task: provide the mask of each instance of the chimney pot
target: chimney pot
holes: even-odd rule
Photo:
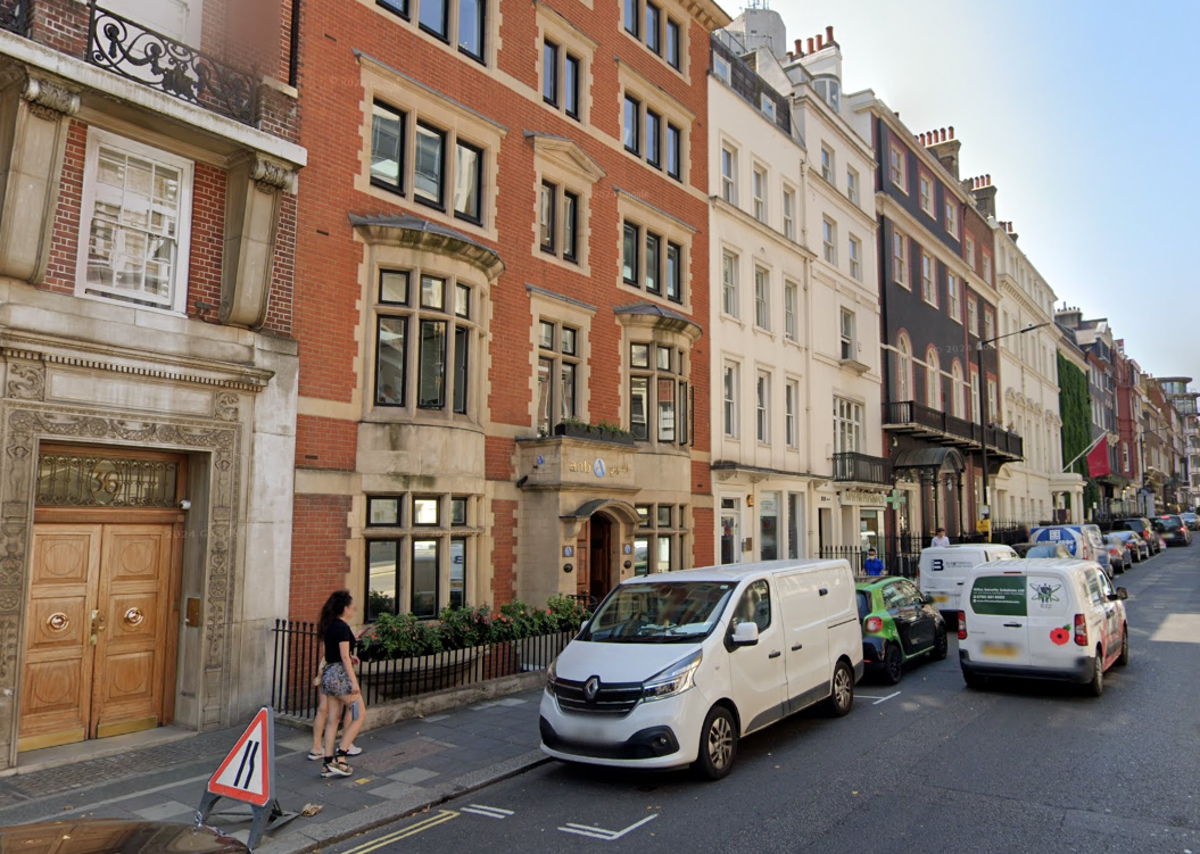
[[[985,177],[986,185],[986,186],[990,186],[991,184],[991,177],[989,172]]]
[[[824,48],[823,42],[823,35],[819,34],[816,37],[816,44],[818,52]]]
[[[952,141],[954,138],[954,130],[953,126],[950,126],[948,130],[949,130],[949,137]]]
[[[945,143],[946,139],[946,129],[942,128],[940,131],[940,141]]]
[[[826,30],[826,36],[827,42],[831,45],[835,44],[834,35],[834,30],[833,25],[827,25]]]
[[[809,37],[807,41],[808,53],[810,54],[814,52],[814,37]]]

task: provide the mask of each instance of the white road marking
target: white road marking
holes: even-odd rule
[[[559,831],[609,841],[615,841],[641,826],[657,818],[658,814],[654,813],[620,831],[612,831],[597,827],[571,823],[558,827]]]
[[[898,696],[901,692],[897,691],[886,696],[882,697],[857,693],[855,698],[875,701],[871,704],[877,705]]]
[[[514,815],[514,811],[476,804],[472,804],[468,806],[460,808],[460,811],[473,814],[496,819],[502,819]]]

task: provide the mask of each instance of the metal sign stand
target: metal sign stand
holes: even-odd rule
[[[251,850],[257,848],[267,829],[276,829],[296,817],[298,813],[286,813],[273,795],[275,764],[274,710],[264,706],[257,714],[209,781],[196,814],[197,824],[204,824],[213,815],[245,818],[253,816],[247,844]],[[237,810],[214,812],[213,808],[222,797],[250,805],[251,811]]]

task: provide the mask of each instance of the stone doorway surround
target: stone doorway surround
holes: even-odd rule
[[[143,411],[122,412],[99,406],[47,402],[48,370],[62,366],[128,373],[121,357],[133,354],[109,351],[106,358],[83,359],[78,351],[71,358],[39,347],[17,346],[10,334],[0,344],[6,375],[0,407],[0,443],[3,449],[0,480],[0,768],[16,765],[17,732],[26,598],[28,594],[36,478],[41,441],[123,446],[179,452],[206,459],[208,478],[204,528],[199,532],[202,573],[200,667],[197,728],[206,729],[222,725],[231,705],[233,641],[229,618],[234,608],[245,456],[242,403],[265,388],[274,373],[263,369],[193,360],[188,365],[165,356],[152,370],[135,372],[182,386],[206,386],[211,402],[209,413],[182,417]]]

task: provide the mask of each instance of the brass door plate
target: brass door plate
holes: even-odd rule
[[[200,624],[200,598],[190,597],[186,599],[185,616],[185,626],[190,627],[198,627]]]

